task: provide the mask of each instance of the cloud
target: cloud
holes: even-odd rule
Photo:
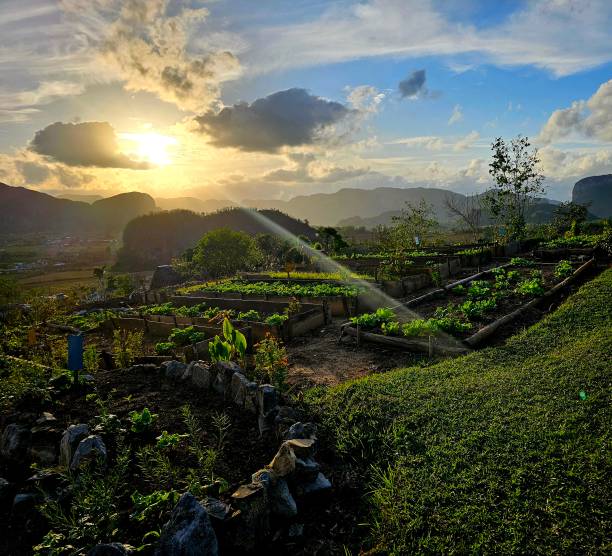
[[[200,40],[197,49],[191,41],[191,37],[202,32],[201,26],[209,15],[207,8],[192,8],[191,3],[186,0],[171,2],[167,0],[99,0],[95,2],[88,0],[64,0],[64,9],[78,24],[81,31],[102,57],[124,82],[125,89],[132,91],[147,91],[155,94],[162,100],[173,103],[182,110],[198,112],[209,108],[219,100],[221,82],[237,78],[240,73],[240,65],[235,55],[229,50],[217,49],[211,45],[203,49],[204,41]]]
[[[548,144],[556,141],[574,133],[590,138],[605,141],[612,141],[612,79],[601,85],[595,93],[587,100],[574,101],[570,107],[554,111],[540,132],[538,138],[541,143]]]
[[[356,110],[366,113],[376,113],[385,97],[385,93],[380,91],[375,87],[368,85],[363,85],[350,89],[347,98],[350,105]]]
[[[602,149],[593,151],[563,151],[549,147],[545,147],[538,152],[541,160],[543,170],[546,176],[556,179],[574,178],[578,179],[590,175],[612,173],[612,151],[606,149]]]
[[[453,109],[452,113],[448,121],[448,125],[452,125],[463,120],[463,114],[462,107],[458,104],[456,104]]]
[[[404,79],[398,83],[398,88],[402,98],[409,98],[414,99],[427,94],[427,90],[425,86],[426,80],[426,71],[422,69],[420,70],[415,70]]]
[[[276,169],[266,173],[260,178],[264,181],[300,183],[309,183],[313,182],[324,183],[334,183],[350,179],[370,173],[370,168],[343,167],[339,166],[332,162],[324,160],[318,160],[314,154],[310,153],[289,153],[286,155],[290,164],[289,167]]]
[[[94,181],[94,176],[88,172],[78,169],[71,169],[62,164],[50,163],[43,158],[25,149],[16,152],[13,156],[5,155],[0,155],[0,165],[4,170],[4,180],[13,185],[20,185],[28,187],[45,189],[52,188],[81,188],[86,187]]]
[[[403,138],[392,141],[388,144],[398,144],[405,145],[409,147],[413,147],[424,148],[428,150],[441,150],[444,145],[442,138],[437,136],[414,136],[416,137]]]
[[[609,45],[612,4],[607,0],[592,0],[585,2],[566,0],[545,0],[521,3],[506,17],[493,23],[476,26],[463,23],[444,10],[449,3],[426,0],[371,0],[366,2],[332,3],[317,17],[310,20],[270,26],[252,31],[250,39],[252,46],[247,56],[251,71],[265,72],[291,67],[318,65],[382,56],[406,59],[415,59],[427,56],[445,56],[451,66],[462,67],[473,65],[473,60],[505,66],[535,65],[559,76],[586,70],[610,61],[612,54]]]
[[[480,134],[476,131],[472,131],[467,135],[459,139],[453,146],[453,150],[458,151],[462,151],[467,149],[471,147],[475,141],[479,140]]]
[[[143,169],[151,168],[149,163],[133,160],[119,151],[115,132],[112,126],[107,122],[98,122],[68,123],[56,122],[37,132],[31,142],[29,148],[34,152],[70,166],[81,166],[114,168]]]
[[[225,107],[219,112],[210,111],[195,118],[200,131],[208,135],[212,144],[218,147],[232,147],[246,151],[276,152],[283,147],[310,145],[332,137],[336,126],[349,118],[355,112],[342,104],[309,94],[305,89],[293,88],[274,93],[254,101],[250,104],[244,102]]]

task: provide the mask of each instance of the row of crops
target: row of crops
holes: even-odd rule
[[[304,284],[279,282],[267,282],[263,281],[253,282],[231,279],[214,283],[201,284],[176,290],[180,295],[211,292],[219,294],[226,293],[267,296],[294,297],[300,298],[305,297],[356,297],[362,289],[355,285],[350,285],[323,283]]]

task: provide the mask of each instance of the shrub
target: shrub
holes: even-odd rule
[[[274,313],[266,318],[265,321],[267,324],[279,326],[283,324],[287,319],[288,321],[289,316],[285,314]]]
[[[497,306],[497,302],[493,297],[488,299],[478,300],[479,301],[468,300],[460,305],[459,309],[468,319],[479,318],[483,316],[487,312],[494,310]]]
[[[379,327],[384,323],[396,320],[396,316],[392,309],[386,308],[379,308],[373,313],[366,313],[350,319],[352,323],[364,328],[374,328]]]
[[[255,321],[261,321],[261,316],[259,312],[255,310],[252,309],[245,312],[239,312],[237,318],[238,320]]]
[[[473,299],[479,299],[487,297],[491,294],[491,284],[484,280],[474,280],[469,284],[468,291],[468,298]]]
[[[515,292],[521,295],[526,296],[538,296],[543,294],[545,290],[542,283],[540,279],[536,278],[529,278],[531,279],[526,279],[520,282],[515,290]]]
[[[534,261],[519,257],[515,257],[510,260],[510,264],[511,266],[520,267],[531,267],[537,265]]]
[[[387,322],[383,322],[381,326],[382,333],[385,335],[400,335],[401,330],[400,329],[400,323],[397,321],[391,321]]]
[[[131,331],[120,329],[113,332],[113,352],[115,364],[122,369],[128,367],[133,363],[134,359],[142,353],[143,335],[143,331]]]
[[[274,385],[281,392],[286,389],[286,380],[288,372],[288,357],[286,349],[279,340],[267,334],[264,340],[258,343],[256,347],[255,360],[255,371],[259,378]]]

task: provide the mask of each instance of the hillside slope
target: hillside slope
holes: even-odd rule
[[[184,210],[166,211],[139,217],[128,223],[123,233],[123,246],[120,252],[117,267],[125,269],[144,269],[170,263],[172,258],[178,256],[188,248],[193,247],[206,232],[223,227],[245,232],[251,235],[273,233],[272,229],[264,223],[268,220],[280,226],[295,236],[304,235],[311,239],[315,239],[315,231],[307,224],[275,210],[257,210],[238,208],[228,208],[207,214],[199,214]]]
[[[601,218],[607,218],[612,217],[612,173],[607,175],[593,176],[587,177],[576,182],[572,191],[572,201],[581,204],[590,204],[589,209],[592,213]]]
[[[326,436],[340,454],[356,462],[364,477],[363,491],[373,491],[366,501],[370,514],[370,545],[382,553],[408,554],[421,553],[573,554],[602,553],[610,549],[611,521],[610,513],[612,416],[610,395],[612,339],[612,268],[586,285],[543,321],[508,341],[507,345],[488,349],[426,368],[410,368],[351,382],[329,390],[309,393],[309,409],[319,414]]]
[[[14,187],[0,182],[0,233],[13,234],[37,232],[74,234],[83,235],[115,235],[120,232],[128,221],[137,216],[156,210],[154,199],[147,194],[135,192],[124,193],[90,203],[57,198],[47,194],[21,187]]]

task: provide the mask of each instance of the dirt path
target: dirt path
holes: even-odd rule
[[[357,346],[352,338],[346,338],[338,345],[342,320],[335,321],[311,335],[294,339],[287,346],[290,366],[288,381],[290,385],[294,385],[301,388],[318,385],[332,386],[348,380],[376,373],[386,372],[394,368],[411,366],[427,359],[422,355],[370,345]]]

